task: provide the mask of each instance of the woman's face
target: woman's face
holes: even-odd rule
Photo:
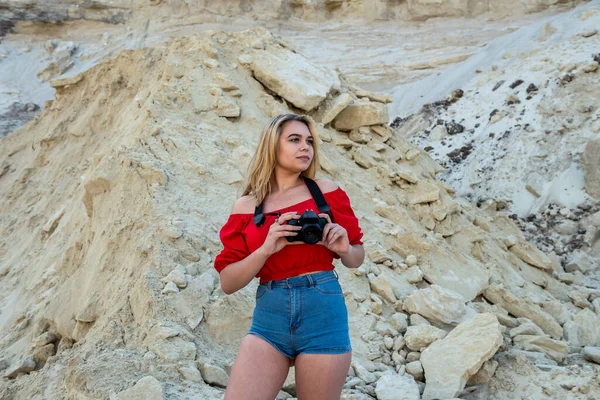
[[[314,155],[313,142],[313,138],[307,126],[303,123],[299,121],[289,121],[284,124],[282,132],[279,138],[278,149],[277,162],[279,166],[294,172],[301,172],[306,170],[311,165]]]

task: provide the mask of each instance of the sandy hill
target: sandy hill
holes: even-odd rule
[[[596,270],[565,272],[558,258],[548,256],[527,242],[517,225],[495,201],[481,208],[456,195],[455,190],[435,177],[444,169],[425,152],[399,137],[388,127],[387,96],[360,90],[336,71],[310,63],[288,43],[261,28],[234,34],[219,31],[173,40],[165,46],[126,51],[74,77],[51,82],[57,93],[36,118],[2,140],[0,150],[0,271],[0,397],[11,399],[177,399],[220,398],[238,345],[249,325],[256,283],[229,297],[222,293],[211,261],[220,248],[218,233],[239,193],[242,178],[264,121],[277,114],[290,111],[310,114],[319,124],[323,142],[323,176],[335,180],[349,193],[366,234],[367,262],[355,272],[338,266],[350,315],[354,356],[343,399],[393,399],[400,392],[412,399],[501,398],[591,398],[600,396],[597,361],[600,342],[600,297]],[[278,397],[289,398],[295,394],[292,378]]]

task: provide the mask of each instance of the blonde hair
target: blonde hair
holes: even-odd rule
[[[290,121],[298,121],[304,123],[308,128],[313,138],[313,146],[314,154],[310,166],[304,171],[300,175],[314,180],[315,175],[319,168],[319,159],[318,155],[319,143],[319,138],[315,123],[310,117],[301,115],[291,114],[282,114],[273,118],[270,122],[266,124],[260,136],[257,149],[253,157],[250,162],[244,190],[242,196],[251,194],[255,196],[257,205],[261,203],[271,191],[271,186],[277,160],[277,153],[279,138],[283,130],[285,124]]]

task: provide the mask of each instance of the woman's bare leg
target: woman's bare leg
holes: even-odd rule
[[[279,352],[269,343],[257,336],[249,334],[243,340],[231,372],[224,400],[273,400],[281,388],[289,372],[290,359]]]
[[[313,399],[326,400],[339,400],[347,376],[350,368],[352,352],[341,354],[301,354],[296,357],[295,362],[295,376],[297,396],[299,400],[309,400]]]

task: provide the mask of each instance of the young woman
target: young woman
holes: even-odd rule
[[[339,399],[351,362],[351,347],[348,329],[348,318],[342,291],[332,264],[333,258],[339,258],[347,268],[357,268],[363,261],[362,233],[346,193],[330,180],[320,179],[316,183],[331,210],[329,214],[320,212],[308,186],[318,169],[318,134],[312,119],[292,114],[283,114],[274,118],[261,133],[257,150],[249,166],[249,174],[243,197],[236,201],[230,216],[219,234],[225,249],[215,258],[215,267],[220,274],[221,286],[225,294],[231,294],[244,287],[255,277],[260,278],[251,328],[243,341],[233,366],[225,396],[226,400],[273,400],[283,385],[291,365],[295,365],[297,397],[301,400],[320,400]],[[298,221],[305,210],[312,210],[326,220],[322,232],[322,240],[315,244],[287,238],[297,236],[302,227],[287,223],[294,219]],[[256,219],[257,206],[262,206],[263,218]]]

